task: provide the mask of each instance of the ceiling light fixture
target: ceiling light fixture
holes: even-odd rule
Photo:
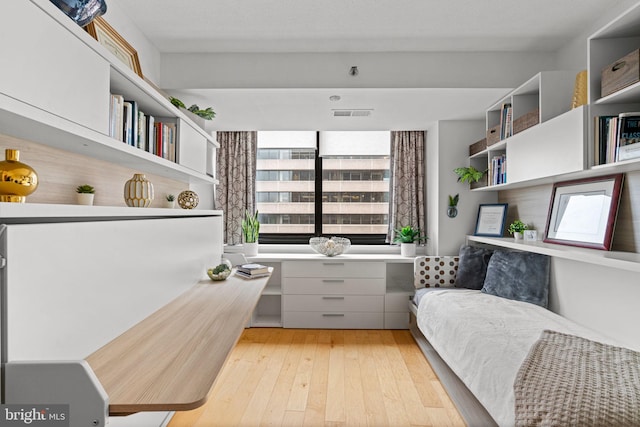
[[[338,95],[333,95],[329,97],[329,100],[333,102],[339,101],[342,98]]]
[[[352,66],[349,71],[349,75],[353,76],[357,76],[359,73],[358,67],[356,66]]]

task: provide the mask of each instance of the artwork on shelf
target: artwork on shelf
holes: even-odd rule
[[[483,204],[479,205],[476,227],[474,234],[476,236],[502,237],[505,223],[508,206],[508,204],[505,203],[501,204]]]
[[[103,46],[112,53],[143,79],[143,76],[137,52],[118,32],[101,17],[97,17],[85,27],[86,31]]]
[[[547,221],[544,242],[606,250],[610,250],[623,181],[623,173],[605,176],[564,182],[554,184],[551,199]]]

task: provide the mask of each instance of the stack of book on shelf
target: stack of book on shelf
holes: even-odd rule
[[[110,101],[110,114],[109,135],[119,141],[176,163],[177,126],[176,119],[166,118],[156,118],[141,111],[136,101],[126,100],[122,95],[112,94]]]
[[[492,157],[488,172],[488,177],[489,185],[494,185],[505,184],[507,181],[507,167],[506,154],[501,155]]]
[[[595,116],[594,147],[594,164],[598,165],[637,158],[640,158],[640,112],[632,112],[628,113],[621,113],[616,116]]]
[[[237,265],[235,274],[240,277],[250,279],[269,276],[270,272],[268,267],[260,264],[250,263],[246,264]]]
[[[512,135],[512,107],[511,103],[504,103],[501,108],[500,125],[500,140],[508,138]]]

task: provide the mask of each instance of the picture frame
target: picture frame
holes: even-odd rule
[[[83,28],[104,47],[112,53],[140,77],[144,78],[142,72],[137,51],[110,25],[101,17],[97,17]]]
[[[623,182],[624,174],[615,174],[591,178],[555,183],[552,192],[547,219],[544,242],[596,249],[607,250],[611,249],[613,235]]]
[[[476,225],[474,235],[476,236],[499,237],[503,237],[504,229],[508,207],[508,203],[499,203],[497,204],[480,204],[478,210]]]

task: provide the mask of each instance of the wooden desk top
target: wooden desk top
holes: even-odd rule
[[[232,275],[223,282],[202,281],[186,292],[86,358],[109,396],[109,415],[123,415],[144,411],[177,411],[194,409],[204,404],[218,374],[245,327],[269,278],[245,280]]]

